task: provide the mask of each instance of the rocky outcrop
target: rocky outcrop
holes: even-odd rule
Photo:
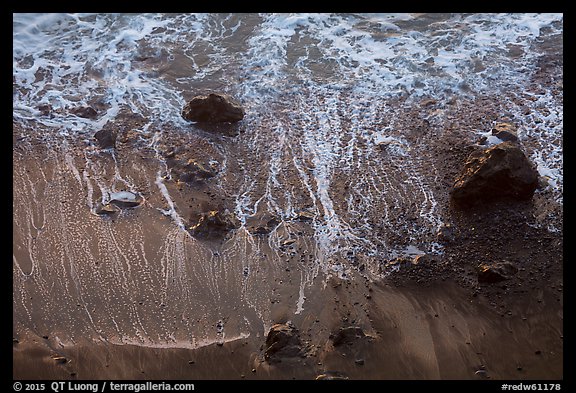
[[[503,142],[485,150],[472,153],[466,162],[463,173],[456,180],[452,192],[452,199],[460,205],[468,205],[480,201],[488,201],[504,197],[509,197],[519,200],[526,200],[531,198],[538,185],[538,173],[526,156],[519,145],[511,142]]]
[[[518,268],[510,262],[506,261],[502,261],[491,264],[481,264],[478,268],[478,281],[482,283],[494,283],[510,279],[518,272]]]
[[[263,355],[268,362],[279,362],[284,358],[304,356],[304,354],[298,330],[289,323],[287,324],[276,324],[271,327],[266,339],[266,348]]]
[[[185,105],[182,111],[182,117],[186,120],[203,123],[222,123],[237,122],[243,119],[245,113],[240,104],[227,95],[216,93],[196,96]]]
[[[225,214],[217,210],[212,210],[205,213],[200,214],[197,220],[191,220],[195,222],[189,229],[190,233],[195,237],[207,239],[220,238],[226,235],[227,232],[235,228],[235,226],[231,219]]]

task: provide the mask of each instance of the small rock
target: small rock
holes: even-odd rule
[[[143,202],[143,198],[139,195],[135,193],[127,191],[121,191],[119,192],[114,192],[110,193],[110,203],[111,203],[121,208],[130,208],[138,206]]]
[[[97,117],[97,111],[93,108],[89,106],[83,106],[81,107],[74,108],[70,111],[77,116],[84,118],[88,118],[93,119]]]
[[[360,338],[367,337],[363,331],[360,327],[354,326],[350,326],[348,327],[342,328],[334,335],[332,340],[335,347],[345,344],[352,344],[356,340]]]
[[[455,241],[456,237],[456,228],[449,223],[447,223],[442,225],[439,229],[437,233],[437,236],[438,240],[444,243],[451,243]]]
[[[349,378],[342,373],[338,371],[327,371],[324,373],[319,375],[314,379],[317,380],[348,380]]]
[[[364,359],[356,359],[355,362],[355,364],[360,365],[364,365],[365,362]]]
[[[235,228],[235,226],[229,217],[217,210],[212,210],[205,213],[202,213],[195,224],[189,227],[190,232],[193,236],[201,238],[215,238],[222,237],[229,231]]]
[[[315,218],[315,214],[311,212],[306,210],[303,210],[296,213],[296,215],[297,219],[301,221],[307,221],[312,220]]]
[[[492,130],[492,134],[498,138],[503,141],[509,141],[514,142],[518,141],[518,139],[516,127],[509,123],[497,123]]]
[[[423,101],[422,101],[421,105],[424,107],[428,107],[436,104],[437,102],[437,100],[433,99],[427,99]]]
[[[481,264],[478,268],[478,281],[484,283],[494,283],[510,279],[512,276],[518,272],[518,270],[516,266],[510,262],[506,261],[503,261],[492,264]]]
[[[201,182],[211,178],[217,175],[217,172],[194,160],[194,159],[190,159],[186,162],[179,162],[176,160],[171,160],[170,165],[172,177],[179,181],[188,183]]]
[[[117,136],[117,132],[110,128],[103,128],[94,134],[95,139],[97,140],[100,148],[103,149],[114,148],[116,142]]]
[[[47,116],[51,113],[52,109],[52,107],[48,104],[44,104],[37,107],[37,108],[41,113],[41,115],[46,116]]]
[[[118,208],[110,204],[105,204],[99,203],[95,209],[95,213],[99,215],[110,215],[118,212],[119,210]]]
[[[53,355],[52,358],[56,363],[60,364],[64,364],[68,362],[67,358],[63,357],[64,356]]]

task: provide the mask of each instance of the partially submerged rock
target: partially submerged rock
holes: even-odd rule
[[[518,272],[518,268],[512,263],[507,261],[503,261],[501,262],[497,262],[493,264],[481,264],[478,268],[478,281],[484,283],[494,283],[510,279]]]
[[[187,120],[197,122],[216,123],[237,122],[243,119],[245,113],[241,105],[234,100],[230,96],[218,93],[208,93],[210,94],[196,96],[185,105],[182,111],[182,117]]]
[[[266,339],[266,348],[264,354],[265,359],[269,362],[279,361],[283,358],[304,356],[304,353],[300,339],[298,330],[290,324],[276,324],[271,327]]]
[[[503,142],[483,151],[472,153],[465,164],[464,172],[456,179],[452,193],[453,200],[461,204],[472,204],[478,201],[487,201],[504,197],[509,197],[519,200],[526,200],[531,198],[538,185],[538,173],[519,146],[511,142]]]

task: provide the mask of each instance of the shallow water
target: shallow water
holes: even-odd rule
[[[279,296],[296,315],[306,310],[306,295],[319,275],[349,277],[355,272],[379,277],[390,273],[383,263],[398,256],[443,253],[435,234],[447,219],[446,196],[437,189],[443,177],[431,146],[450,131],[448,125],[463,128],[471,140],[489,133],[497,118],[467,123],[458,117],[473,113],[478,97],[488,97],[518,127],[520,140],[548,183],[544,190],[561,205],[563,188],[563,127],[562,74],[546,75],[547,59],[562,59],[563,14],[13,14],[13,123],[26,133],[41,133],[49,152],[34,174],[15,167],[14,284],[16,321],[34,330],[53,329],[70,341],[88,331],[96,339],[155,346],[193,346],[208,340],[241,337],[255,331],[262,333],[274,317],[269,304],[277,281],[286,280],[286,260],[294,259],[290,276],[297,291]],[[194,238],[186,231],[194,205],[174,181],[167,165],[166,150],[179,144],[190,145],[196,157],[216,169],[218,175],[193,189],[209,190],[214,200],[220,197],[239,226],[217,247]],[[196,93],[208,90],[226,92],[241,102],[247,113],[235,136],[221,136],[202,130],[180,118],[183,105]],[[126,156],[115,150],[99,150],[92,135],[104,127],[116,126],[127,113],[139,116],[139,122],[129,128],[143,156]],[[121,213],[115,222],[93,214],[98,203],[127,191],[145,196],[145,207]],[[265,217],[278,220],[266,236],[256,236],[250,228]],[[57,295],[62,299],[35,309],[27,299]],[[90,105],[98,114],[92,118],[79,116],[73,109]],[[535,218],[533,225],[557,230],[545,216]],[[294,247],[282,245],[293,237],[300,240]],[[27,156],[15,150],[16,163]],[[310,219],[297,219],[304,210]],[[434,98],[432,106],[423,103]]]

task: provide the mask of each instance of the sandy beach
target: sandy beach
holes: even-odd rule
[[[12,208],[13,213],[12,324],[13,328],[12,373],[14,380],[372,380],[559,381],[564,379],[563,114],[563,14],[17,14],[13,14]]]
[[[17,262],[14,282],[13,375],[15,379],[309,379],[324,375],[342,375],[350,379],[561,379],[563,375],[563,324],[562,233],[528,225],[535,215],[550,214],[558,205],[545,203],[545,193],[528,202],[503,202],[462,211],[450,208],[448,181],[443,194],[458,233],[455,240],[445,242],[443,255],[426,255],[392,273],[380,276],[369,269],[379,266],[368,255],[341,252],[356,267],[343,276],[315,266],[315,248],[309,220],[297,219],[282,224],[271,233],[259,233],[270,217],[263,211],[233,235],[203,239],[190,236],[157,208],[163,204],[161,189],[152,185],[158,170],[157,153],[129,139],[117,144],[116,159],[87,145],[47,146],[32,136],[24,137],[14,125],[14,255]],[[145,204],[109,215],[95,214],[90,205],[101,199],[93,176],[108,177],[111,183],[119,171],[144,190]],[[214,203],[221,207],[230,203],[223,192],[220,199],[210,185],[166,182],[183,218]],[[266,337],[271,325],[290,322],[299,332],[303,355],[272,362],[264,360]],[[510,280],[492,284],[478,283],[477,267],[479,261],[513,259],[520,271]],[[466,155],[466,140],[454,135],[448,155],[436,159],[444,165],[446,178],[454,177]],[[334,336],[347,327],[359,327],[364,334],[334,347]],[[230,171],[235,153],[226,144],[234,142],[213,134],[203,138],[216,138],[228,153]],[[205,148],[188,153],[196,159],[209,150]],[[88,162],[86,150],[95,154]],[[181,138],[199,138],[191,133]]]

